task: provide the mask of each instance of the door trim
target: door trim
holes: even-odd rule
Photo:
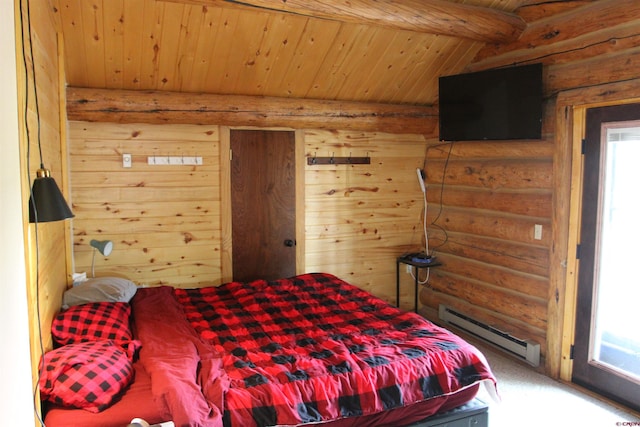
[[[640,102],[640,90],[617,84],[599,86],[594,88],[574,90],[560,95],[557,102],[557,111],[565,111],[566,121],[566,128],[557,127],[558,137],[571,146],[567,150],[571,167],[569,186],[570,195],[567,220],[566,259],[557,260],[562,263],[565,270],[564,285],[558,284],[560,291],[558,296],[564,306],[558,308],[562,313],[562,323],[558,364],[559,368],[558,377],[563,381],[571,382],[573,372],[572,347],[575,335],[579,261],[576,256],[577,245],[580,240],[582,201],[583,169],[582,143],[586,130],[586,111],[590,108],[636,103]],[[549,286],[554,287],[552,282]]]
[[[296,222],[295,226],[296,252],[296,274],[301,274],[305,272],[305,214],[304,210],[305,202],[305,164],[304,131],[287,128],[268,128],[220,126],[220,183],[221,247],[221,284],[233,280],[233,261],[232,220],[231,195],[231,150],[230,137],[231,129],[238,130],[295,131],[295,210]]]
[[[577,276],[574,355],[572,370],[572,382],[633,409],[639,408],[640,402],[631,396],[637,396],[640,385],[637,379],[631,379],[630,373],[634,369],[616,369],[613,360],[608,366],[603,352],[602,359],[595,347],[594,340],[599,334],[595,325],[607,312],[600,312],[597,294],[599,289],[608,287],[609,282],[600,275],[605,264],[604,255],[606,251],[602,238],[605,228],[606,206],[605,202],[608,192],[613,193],[612,181],[608,182],[607,178],[610,166],[614,168],[608,159],[609,153],[607,131],[630,127],[638,128],[640,122],[639,103],[625,103],[587,109],[585,119],[584,170],[591,172],[582,177],[582,211],[581,220],[585,225],[580,227],[581,258]],[[605,338],[600,338],[602,344],[598,344],[598,348],[604,348]],[[610,331],[607,328],[600,331]]]

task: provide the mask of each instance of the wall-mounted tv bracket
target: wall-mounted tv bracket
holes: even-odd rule
[[[331,157],[318,157],[314,155],[313,157],[307,157],[307,164],[312,166],[315,165],[325,165],[358,164],[369,164],[372,162],[368,154],[366,157],[353,157],[350,155],[347,157],[336,157],[332,155]]]

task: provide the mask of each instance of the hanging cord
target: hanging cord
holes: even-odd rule
[[[427,219],[428,207],[426,191],[423,193],[424,203],[423,229],[425,242],[425,255],[434,256],[436,250],[448,242],[448,235],[445,229],[438,224],[437,222],[443,211],[443,198],[446,173],[452,152],[454,142],[449,142],[440,144],[430,145],[426,148],[424,161],[423,162],[423,171],[426,170],[427,159],[429,150],[435,148],[447,145],[449,147],[442,174],[442,178],[440,184],[440,196],[439,209],[437,215],[430,224],[431,226],[439,229],[444,235],[444,241],[430,250],[428,237],[427,224]],[[423,285],[429,282],[430,268],[426,268],[426,276],[424,280],[417,279],[418,284]],[[417,280],[412,268],[411,273],[412,279]]]
[[[26,77],[25,82],[26,95],[25,100],[24,117],[27,146],[26,155],[26,166],[27,182],[30,182],[31,156],[31,142],[28,116],[29,106],[29,70],[26,52],[25,51],[26,43],[24,25],[25,21],[23,13],[24,8],[23,4],[23,0],[20,0],[19,6],[20,10],[22,53],[23,63]],[[41,357],[45,354],[42,332],[40,302],[40,292],[39,288],[40,280],[39,264],[40,264],[39,248],[38,215],[32,192],[32,187],[29,185],[30,198],[34,215],[35,264],[36,268],[35,293],[35,298],[36,322],[38,334],[38,340]],[[29,34],[29,51],[31,59],[31,69],[33,81],[34,95],[34,103],[37,125],[37,136],[40,164],[40,168],[44,169],[41,144],[40,143],[40,119],[35,77],[35,70],[30,19],[30,5],[28,0],[26,2],[26,15],[27,27]],[[42,373],[44,367],[42,361],[38,361],[38,365],[36,383],[33,390],[33,407],[35,415],[40,425],[44,427],[45,425],[41,415],[41,408],[38,396],[39,384]]]
[[[423,200],[424,204],[423,211],[424,212],[423,219],[423,227],[425,242],[425,254],[430,256],[429,251],[428,233],[427,228],[427,219],[428,207],[426,191],[423,194]]]
[[[39,108],[38,94],[36,86],[35,69],[33,49],[31,25],[30,0],[26,0],[26,12],[27,28],[29,35],[29,50],[31,61],[31,68],[33,81],[34,105],[37,124],[36,130],[37,134],[38,149],[40,162],[40,168],[44,169],[41,141],[41,132]],[[25,112],[25,125],[27,132],[27,141],[30,142],[30,138],[28,129],[29,127],[27,117],[28,110],[29,88],[28,67],[25,50],[25,39],[24,28],[21,27],[21,32],[23,51],[23,59],[26,77],[25,82],[26,89]],[[20,11],[21,25],[24,25],[23,10],[23,0],[20,0]]]
[[[423,222],[423,226],[425,242],[425,254],[429,255],[428,233],[427,230],[427,198],[426,193],[423,193],[424,202],[424,206],[423,211],[424,211]],[[427,267],[426,272],[426,277],[423,281],[416,277],[420,269],[418,268],[412,268],[410,273],[413,279],[417,281],[419,285],[423,285],[427,283],[429,279],[430,273],[430,268]],[[415,269],[415,274],[413,273]]]
[[[454,143],[453,141],[446,144],[440,144],[437,146],[444,145],[448,145],[449,148],[443,169],[442,176],[440,184],[440,200],[438,213],[431,223],[431,226],[439,229],[444,235],[443,242],[431,249],[435,254],[435,250],[441,247],[447,243],[448,239],[448,234],[445,229],[437,223],[443,211],[443,199],[446,174],[451,156]]]
[[[425,255],[430,255],[429,252],[428,234],[427,227],[427,222],[428,204],[427,200],[426,187],[423,193],[423,228],[425,244]],[[418,274],[419,268],[412,268],[410,272],[412,278],[418,282],[418,284],[422,285],[427,283],[429,279],[430,268],[427,268],[427,274],[425,280],[420,280],[415,276]],[[414,274],[414,269],[416,271]]]

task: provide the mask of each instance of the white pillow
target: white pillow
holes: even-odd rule
[[[84,304],[92,302],[124,302],[128,303],[135,294],[137,290],[136,284],[127,279],[115,277],[99,277],[90,279],[66,291],[63,296],[63,308],[67,308],[71,306]]]

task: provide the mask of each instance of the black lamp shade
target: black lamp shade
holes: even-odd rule
[[[70,209],[54,179],[50,175],[49,171],[45,169],[43,174],[40,169],[33,183],[31,195],[29,202],[29,223],[58,221],[74,217],[74,215]]]

